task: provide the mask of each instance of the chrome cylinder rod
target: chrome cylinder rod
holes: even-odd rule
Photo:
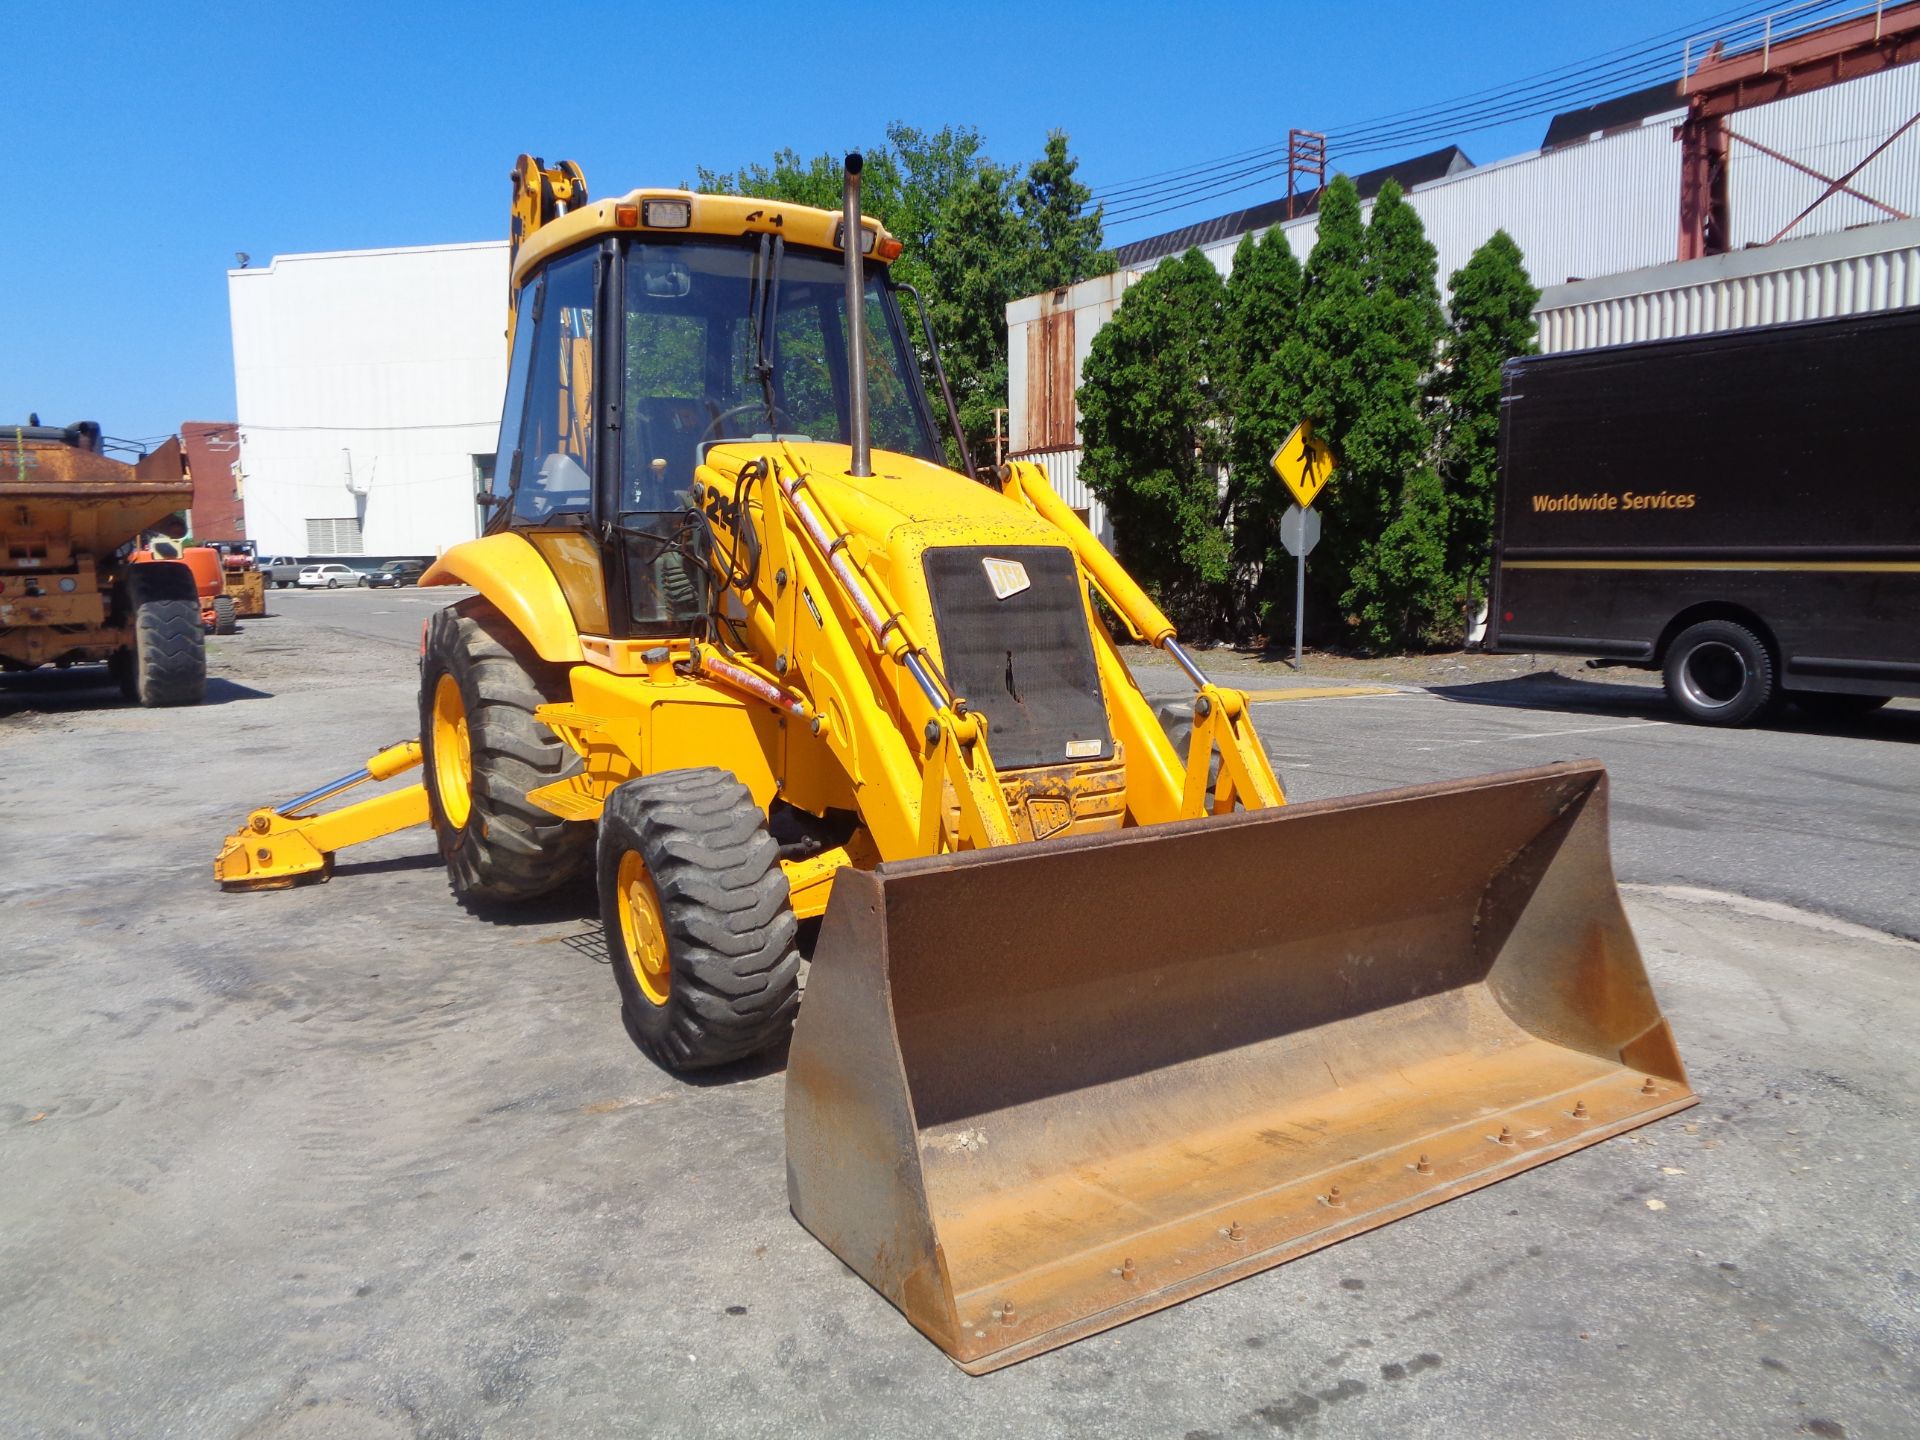
[[[277,813],[291,817],[343,791],[373,778],[369,768],[363,768],[299,796],[277,807]]]
[[[1181,666],[1197,689],[1203,688],[1211,682],[1173,637],[1169,636],[1162,643],[1162,647]]]

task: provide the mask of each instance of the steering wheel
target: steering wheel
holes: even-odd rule
[[[756,412],[766,415],[775,422],[776,433],[781,427],[778,422],[787,421],[786,428],[791,429],[791,420],[780,407],[767,405],[764,401],[754,401],[731,407],[715,415],[701,432],[695,443],[696,454],[728,419],[745,413]]]

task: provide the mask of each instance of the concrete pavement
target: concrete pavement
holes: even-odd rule
[[[1301,798],[1592,753],[1615,765],[1616,848],[1647,961],[1705,1103],[1683,1115],[998,1375],[967,1379],[793,1222],[785,1210],[778,1060],[693,1086],[654,1071],[626,1042],[585,893],[489,925],[455,909],[425,833],[398,834],[342,861],[332,885],[257,896],[220,896],[207,870],[219,838],[253,805],[339,772],[413,727],[413,647],[428,596],[307,596],[214,646],[213,706],[149,713],[112,705],[80,675],[0,679],[0,1009],[7,1017],[0,1072],[0,1433],[12,1436],[1079,1435],[1865,1436],[1915,1434],[1919,1285],[1912,1256],[1920,1086],[1914,944],[1781,907],[1804,884],[1843,901],[1818,908],[1911,923],[1896,877],[1912,840],[1913,719],[1899,711],[1855,731],[1702,732],[1660,723],[1650,707],[1582,711],[1527,691],[1522,707],[1402,694],[1266,704],[1258,717]],[[1683,892],[1681,885],[1759,894],[1760,904]]]

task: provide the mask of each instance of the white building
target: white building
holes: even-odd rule
[[[1673,131],[1685,113],[1667,86],[1556,118],[1541,151],[1475,167],[1454,147],[1356,178],[1368,196],[1389,176],[1400,179],[1436,250],[1441,285],[1499,228],[1518,242],[1534,282],[1547,289],[1540,316],[1588,303],[1577,282],[1669,265],[1676,255],[1680,204],[1680,146]],[[1907,65],[1736,113],[1727,187],[1736,246],[1763,246],[1822,193],[1822,181],[1759,151],[1759,145],[1826,175],[1841,175],[1892,135],[1893,141],[1852,178],[1851,185],[1909,215],[1920,214],[1920,125],[1896,134],[1920,109],[1920,63]],[[1102,506],[1078,478],[1080,453],[1074,393],[1093,340],[1128,288],[1161,260],[1196,245],[1225,274],[1243,236],[1279,226],[1303,263],[1315,242],[1317,215],[1286,221],[1281,203],[1268,203],[1119,247],[1117,272],[1009,303],[1009,449],[1013,455],[1042,462],[1063,498],[1111,541]],[[1817,251],[1821,265],[1841,254],[1870,272],[1874,253],[1912,243],[1901,223],[1844,192],[1814,208],[1777,249],[1867,226],[1860,236]],[[1740,260],[1741,251],[1682,272],[1675,285],[1702,283],[1698,277],[1782,272],[1801,263],[1790,256]],[[1618,291],[1639,295],[1669,282],[1664,275],[1637,276]],[[1566,348],[1575,330],[1542,325],[1545,348]],[[1883,293],[1905,293],[1899,280]]]
[[[480,532],[475,477],[489,473],[498,430],[506,370],[507,243],[494,242],[276,256],[268,267],[229,271],[229,294],[247,534],[265,554],[323,557],[431,556]]]

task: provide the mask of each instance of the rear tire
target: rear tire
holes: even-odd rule
[[[598,874],[603,924],[627,1029],[639,1047],[665,1069],[686,1072],[730,1063],[775,1046],[787,1035],[799,1003],[801,958],[786,878],[765,815],[735,776],[719,768],[701,767],[639,777],[614,789],[599,821]]]
[[[1729,727],[1745,725],[1760,717],[1776,700],[1775,666],[1767,647],[1753,631],[1732,621],[1710,620],[1686,628],[1671,644],[1663,668],[1665,688],[1671,700],[1687,717],[1699,723]]]
[[[326,588],[331,590],[338,588],[338,579],[330,577],[326,583]]]
[[[213,598],[212,607],[215,618],[214,633],[218,635],[230,635],[238,630],[236,603],[232,597],[224,594]]]
[[[149,709],[199,704],[204,700],[206,680],[204,633],[198,601],[194,600],[148,598],[136,602],[133,620],[134,644],[116,655],[115,673],[125,698]]]
[[[429,624],[422,664],[421,723],[425,783],[432,823],[456,899],[470,908],[530,899],[548,893],[585,874],[591,863],[594,828],[590,823],[563,821],[527,799],[528,792],[578,772],[579,756],[533,715],[539,705],[569,698],[565,668],[544,662],[493,605],[476,597],[435,613]]]

